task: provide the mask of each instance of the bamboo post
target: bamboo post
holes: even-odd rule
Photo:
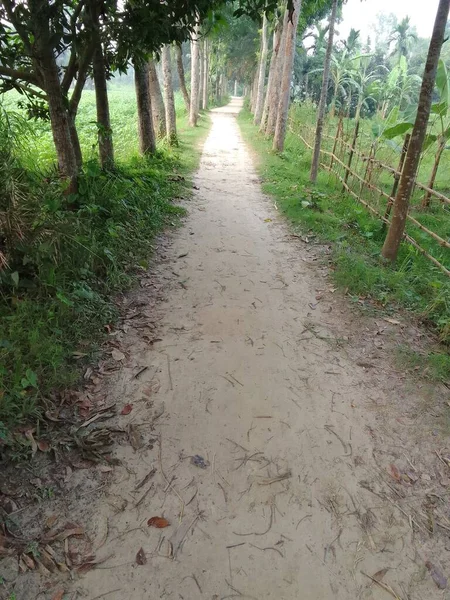
[[[392,191],[386,209],[384,217],[388,219],[390,214],[397,191],[401,174],[403,167],[411,135],[412,134],[406,134],[400,157],[399,165],[396,172],[394,174],[394,183]]]
[[[444,150],[446,146],[446,141],[443,135],[439,140],[438,149],[436,154],[432,172],[428,185],[429,189],[433,189],[440,161]],[[431,201],[431,191],[426,191],[421,204],[421,209],[426,209],[430,207]]]
[[[333,165],[333,161],[338,142],[340,134],[341,129],[343,125],[342,120],[342,115],[341,113],[338,123],[338,125],[335,137],[332,151],[332,155],[330,161],[330,169],[331,169]]]
[[[351,164],[352,162],[359,130],[360,121],[358,120],[356,123],[354,134],[350,151],[348,163],[346,168],[345,171],[344,181],[343,192],[346,191],[346,187],[347,185],[350,172]]]

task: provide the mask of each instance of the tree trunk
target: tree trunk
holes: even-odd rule
[[[176,44],[175,48],[177,68],[179,80],[180,88],[182,93],[187,114],[189,115],[190,111],[190,99],[186,84],[184,68],[183,63],[182,53],[182,49],[181,44]]]
[[[294,62],[296,34],[301,4],[301,0],[293,0],[293,12],[289,15],[289,9],[288,12],[286,27],[286,42],[284,56],[283,72],[282,76],[280,97],[273,145],[273,149],[281,153],[284,148],[290,99],[290,89]]]
[[[406,155],[405,162],[395,200],[393,210],[392,221],[381,252],[383,257],[391,261],[396,260],[404,232],[411,195],[413,188],[430,114],[437,69],[441,48],[444,40],[446,25],[450,7],[450,0],[440,0],[429,48],[419,99],[418,109],[415,123]]]
[[[149,78],[148,69],[143,65],[138,65],[136,62],[134,65],[138,120],[139,146],[141,154],[145,155],[154,153],[156,149],[155,136],[153,127],[151,101],[149,87]]]
[[[281,29],[277,23],[273,36],[273,45],[272,54],[269,67],[269,71],[267,88],[265,96],[264,105],[261,119],[260,128],[261,132],[265,131],[268,118],[270,100],[273,94],[273,83],[276,76],[274,72],[276,67],[277,60],[280,44],[280,39]]]
[[[177,145],[176,115],[172,76],[170,48],[169,44],[162,47],[162,62],[163,76],[164,96],[167,132],[167,138],[169,145]]]
[[[264,94],[268,48],[268,20],[265,12],[264,11],[263,20],[263,24],[261,38],[261,48],[260,55],[258,79],[256,97],[254,119],[254,124],[259,125],[261,121],[264,105]]]
[[[201,40],[200,44],[199,67],[199,110],[203,110],[203,96],[204,74],[204,40]]]
[[[77,183],[78,169],[76,156],[72,142],[71,129],[74,125],[68,111],[67,100],[62,92],[57,64],[50,40],[51,35],[48,15],[48,11],[42,9],[41,3],[34,0],[29,3],[35,26],[35,38],[34,42],[38,63],[42,76],[43,86],[47,96],[51,128],[57,156],[59,171],[62,177],[67,179],[68,185],[65,191],[68,194],[77,192]]]
[[[326,106],[327,102],[331,57],[333,46],[334,30],[336,18],[338,0],[333,0],[332,9],[329,22],[329,29],[328,40],[325,58],[321,94],[319,103],[315,139],[314,149],[311,167],[310,178],[311,183],[316,183],[320,158],[320,153]]]
[[[281,85],[285,53],[288,14],[285,14],[283,21],[277,53],[273,74],[273,80],[271,83],[271,93],[269,99],[267,123],[265,131],[266,135],[273,136],[275,132],[279,105]]]
[[[93,58],[93,76],[95,87],[96,105],[98,136],[100,163],[103,169],[113,166],[114,158],[113,144],[107,88],[106,71],[101,41],[98,36]]]
[[[250,109],[253,115],[254,114],[256,106],[257,95],[257,91],[259,74],[259,61],[258,64],[253,81],[251,97],[250,108]]]
[[[163,98],[159,82],[155,63],[153,59],[148,60],[149,88],[153,126],[154,132],[158,139],[162,139],[166,137],[167,133],[165,109]]]
[[[427,186],[431,189],[433,189],[437,173],[442,155],[444,150],[446,146],[446,141],[444,136],[439,138],[438,147],[436,154],[432,172]],[[421,206],[424,210],[430,207],[431,199],[431,192],[426,191],[422,201]]]
[[[208,92],[209,85],[209,45],[208,40],[205,40],[204,45],[203,70],[203,109],[208,109],[209,91]]]
[[[234,95],[236,98],[238,91],[238,83],[236,79],[235,78],[234,85]]]
[[[199,51],[200,53],[199,44],[199,25],[197,22],[192,39],[191,46],[191,96],[189,120],[189,125],[194,128],[197,124],[198,116],[199,94],[199,76],[200,60]]]

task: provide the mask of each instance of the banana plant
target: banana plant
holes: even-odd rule
[[[447,69],[444,62],[440,60],[438,66],[436,80],[436,86],[439,96],[439,100],[432,105],[431,112],[435,117],[431,124],[424,143],[422,151],[424,151],[437,142],[437,148],[433,167],[428,184],[429,189],[433,189],[440,162],[450,136],[450,114],[449,116],[450,88],[449,77]],[[403,135],[413,128],[415,119],[414,113],[410,112],[404,119],[393,126],[388,128],[383,132],[383,136],[387,139],[394,139],[395,137]],[[426,192],[422,201],[422,208],[427,208],[430,206],[431,196],[431,192]],[[437,134],[431,132],[436,127],[440,128]]]

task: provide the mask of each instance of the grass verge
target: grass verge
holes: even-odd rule
[[[386,265],[379,257],[385,234],[382,224],[371,216],[365,208],[343,193],[337,183],[322,170],[314,187],[309,181],[311,153],[299,139],[290,134],[286,137],[285,151],[281,154],[273,153],[271,140],[266,139],[253,124],[253,118],[248,110],[243,110],[237,118],[244,138],[258,156],[258,169],[263,181],[263,190],[275,198],[279,209],[299,231],[315,233],[320,240],[332,243],[333,277],[337,284],[354,296],[368,298],[383,310],[400,307],[414,314],[436,331],[444,345],[442,352],[428,357],[435,364],[439,364],[439,369],[429,369],[440,379],[448,379],[450,371],[450,356],[446,350],[450,341],[450,281],[445,276],[410,245],[403,243],[395,266]],[[418,362],[425,368],[427,357],[422,356]]]
[[[53,168],[38,155],[33,163],[29,150],[36,141],[38,132],[9,110],[0,120],[0,222],[2,229],[0,256],[3,262],[0,272],[0,449],[13,445],[16,427],[38,426],[44,410],[50,408],[54,394],[78,381],[83,366],[92,359],[108,328],[118,317],[114,300],[116,294],[132,287],[141,270],[147,268],[155,234],[165,227],[176,226],[184,211],[173,203],[173,199],[190,193],[191,185],[189,176],[198,165],[201,153],[200,144],[209,129],[209,118],[203,115],[196,129],[188,128],[186,116],[179,118],[179,146],[174,150],[161,146],[155,156],[144,159],[134,155],[126,160],[120,152],[115,172],[102,173],[95,159],[86,160],[76,198],[64,196]],[[123,123],[124,128],[136,132],[135,122]]]

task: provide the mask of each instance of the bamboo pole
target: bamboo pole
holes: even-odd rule
[[[347,184],[354,153],[355,153],[355,148],[359,130],[360,121],[358,120],[355,127],[353,139],[348,161],[348,164],[346,168],[346,172],[344,178],[345,184]]]

